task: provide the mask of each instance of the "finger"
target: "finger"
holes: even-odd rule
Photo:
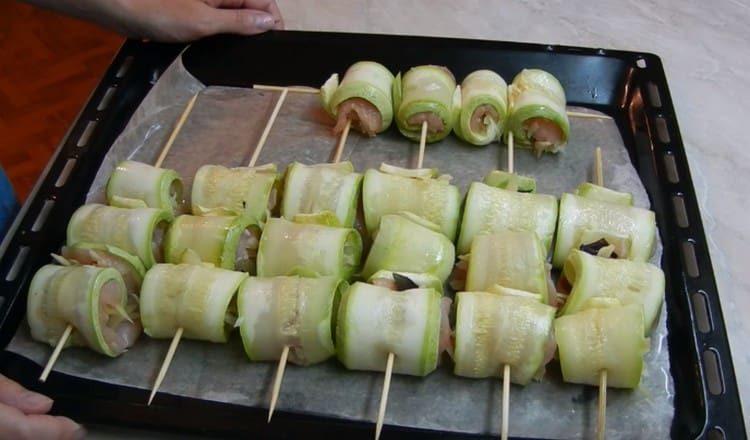
[[[0,403],[6,404],[15,408],[26,414],[43,414],[49,411],[53,403],[52,399],[38,393],[27,390],[19,384],[0,374]]]
[[[208,23],[210,28],[208,30],[210,34],[221,33],[234,33],[244,35],[252,35],[261,33],[272,29],[275,24],[274,17],[268,13],[254,10],[242,9],[211,9],[212,12],[208,13],[209,19]]]
[[[221,8],[238,9],[240,8],[256,10],[267,12],[273,16],[275,21],[274,29],[283,29],[284,27],[283,17],[275,0],[204,0],[205,3],[216,8]]]
[[[45,415],[26,415],[12,407],[0,404],[0,438],[5,439],[50,439],[71,440],[84,438],[86,433],[85,429],[71,420],[65,417],[61,417]]]

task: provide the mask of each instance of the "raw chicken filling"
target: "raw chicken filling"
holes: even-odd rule
[[[154,228],[153,232],[151,245],[153,254],[156,262],[164,262],[163,247],[163,243],[164,239],[168,226],[168,222],[164,221],[160,221]]]
[[[350,98],[340,103],[337,112],[337,121],[334,129],[334,133],[339,134],[343,131],[348,121],[351,121],[352,125],[364,134],[371,137],[375,136],[382,127],[382,117],[379,111],[373,104],[366,100],[361,98]]]
[[[257,254],[261,232],[259,228],[253,225],[244,230],[241,235],[236,251],[235,258],[235,270],[246,272],[253,274],[255,273]]]
[[[118,271],[122,276],[126,286],[127,292],[137,295],[139,294],[142,280],[141,276],[133,267],[133,266],[124,259],[113,254],[105,250],[99,250],[65,246],[62,250],[62,256],[67,259],[75,261],[83,265],[91,265],[99,267],[111,267]]]
[[[436,114],[432,112],[420,112],[408,117],[407,122],[410,126],[421,127],[424,122],[427,122],[427,130],[429,134],[435,134],[443,132],[445,128],[445,125],[442,119]]]
[[[488,104],[484,104],[477,107],[473,113],[470,122],[470,127],[472,132],[480,134],[485,134],[489,125],[494,122],[496,125],[500,117],[494,107]]]
[[[182,208],[185,202],[183,198],[183,189],[182,184],[180,180],[175,179],[171,183],[169,188],[169,192],[170,202],[172,207],[175,212],[182,212]]]
[[[140,333],[140,324],[130,316],[136,315],[137,306],[134,300],[124,308],[122,304],[122,297],[123,293],[119,288],[118,284],[114,280],[110,280],[103,285],[100,292],[99,301],[99,323],[106,345],[116,354],[120,354],[129,347],[133,345]]]
[[[527,137],[533,145],[535,150],[539,152],[551,149],[563,143],[564,139],[564,135],[562,129],[553,121],[543,118],[530,118],[524,122],[524,128],[527,134]]]

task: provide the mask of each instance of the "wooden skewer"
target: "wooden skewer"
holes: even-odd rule
[[[387,361],[382,392],[380,401],[379,410],[376,426],[375,440],[379,439],[381,433],[388,397],[391,379],[394,360],[395,356],[391,351],[388,356]]]
[[[418,169],[423,167],[427,135],[427,130],[428,126],[427,121],[423,121],[421,128],[421,132],[418,157],[417,164],[416,168]]]
[[[597,437],[598,440],[604,440],[605,436],[606,420],[606,408],[607,386],[607,369],[601,370],[599,378],[599,387],[598,410]]]
[[[183,334],[183,328],[181,327],[177,329],[177,330],[172,340],[167,353],[158,374],[150,395],[147,405],[150,405],[154,398],[163,380],[170,365],[180,340]]]
[[[51,371],[51,370],[60,354],[62,349],[70,336],[73,328],[70,324],[68,324],[59,339],[46,365],[41,374],[39,380],[44,383]]]
[[[340,136],[332,162],[333,164],[338,163],[341,159],[346,141],[350,131],[351,125],[351,119],[348,119],[343,131]]]
[[[596,146],[595,153],[595,182],[598,186],[604,186],[603,179],[602,156],[601,148]]]
[[[253,167],[257,161],[274,123],[279,113],[280,109],[286,98],[290,88],[281,88],[281,94],[278,99],[271,115],[266,125],[259,141],[248,164],[248,167]]]
[[[282,382],[290,348],[286,345],[283,350],[280,358],[274,380],[267,422],[270,423],[277,401],[279,394],[281,383]]]
[[[569,117],[581,118],[586,119],[604,119],[608,120],[613,118],[607,115],[589,113],[573,111],[565,111]]]
[[[513,133],[511,130],[508,134],[508,173],[514,173],[514,140]]]
[[[502,406],[501,433],[501,440],[508,440],[508,429],[509,407],[510,374],[510,364],[505,364],[503,368],[503,383]]]
[[[306,86],[289,86],[287,87],[283,86],[279,86],[258,84],[254,84],[252,88],[257,90],[276,91],[281,91],[285,89],[289,90],[290,92],[301,93],[315,94],[319,93],[319,90],[320,89]]]
[[[157,160],[154,165],[156,168],[160,168],[173,144],[178,134],[191,111],[199,94],[195,94],[188,103],[185,108],[162,150]]]

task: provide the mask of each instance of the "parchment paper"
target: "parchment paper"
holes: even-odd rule
[[[199,90],[201,95],[163,165],[178,170],[189,189],[196,169],[206,163],[234,166],[246,164],[278,97],[278,93],[219,87],[205,87],[185,70],[179,58],[156,84],[107,155],[90,190],[88,201],[103,201],[103,188],[115,164],[126,157],[153,163],[189,98]],[[437,371],[424,378],[393,376],[385,424],[474,433],[500,433],[501,382],[497,379],[475,380],[453,376],[450,361],[445,359]],[[276,363],[250,363],[244,353],[237,332],[227,345],[182,340],[159,392],[252,406],[266,407]],[[589,179],[595,145],[603,148],[605,182],[610,188],[633,193],[636,206],[649,207],[648,199],[612,120],[571,119],[571,137],[565,153],[535,158],[525,149],[516,149],[515,171],[536,177],[539,192],[558,195]],[[563,383],[557,362],[552,361],[543,380],[524,387],[511,386],[509,427],[511,436],[560,438],[593,437],[596,429],[597,393],[595,388]],[[347,371],[335,359],[307,368],[288,365],[277,408],[363,421],[375,421],[383,374]],[[640,387],[633,391],[608,389],[607,434],[609,439],[668,438],[673,412],[673,382],[670,375],[666,335],[666,314],[663,310],[657,328],[653,333]],[[276,162],[281,169],[294,160],[310,164],[330,160],[337,140],[330,132],[333,123],[321,109],[316,95],[289,93],[257,164]],[[56,371],[99,381],[150,389],[170,342],[142,337],[130,351],[114,360],[84,349],[65,349],[55,367]],[[427,147],[425,165],[452,175],[464,194],[471,181],[481,179],[489,170],[506,167],[506,148],[497,144],[478,149],[452,137]],[[343,157],[361,171],[384,162],[408,167],[416,163],[417,145],[400,136],[395,128],[371,140],[351,132]],[[50,347],[31,340],[27,325],[22,325],[8,348],[42,365],[50,355]],[[659,264],[662,248],[660,242],[653,263]]]

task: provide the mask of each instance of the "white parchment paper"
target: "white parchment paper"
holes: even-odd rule
[[[227,87],[205,87],[185,70],[179,58],[165,73],[146,98],[107,155],[88,194],[88,201],[103,201],[103,188],[116,162],[128,158],[153,163],[189,99],[200,92],[194,108],[162,166],[178,170],[189,190],[195,172],[202,164],[246,165],[279,94]],[[437,371],[424,378],[393,376],[385,423],[467,433],[500,433],[500,380],[473,380],[453,376],[450,361],[445,359]],[[276,364],[248,362],[237,333],[225,345],[182,340],[161,389],[163,393],[266,408]],[[527,150],[516,149],[515,171],[537,178],[538,192],[559,195],[590,179],[594,147],[603,147],[605,183],[609,188],[634,193],[636,206],[649,207],[649,202],[613,120],[571,119],[571,138],[565,152],[536,159]],[[553,360],[543,380],[524,387],[511,386],[509,427],[511,436],[559,438],[594,437],[596,428],[597,396],[596,388],[563,383],[558,365]],[[375,421],[383,374],[347,371],[333,358],[324,364],[307,367],[287,366],[278,409],[364,421]],[[668,438],[673,414],[673,382],[669,370],[665,310],[653,334],[640,387],[632,391],[608,389],[607,434],[609,439]],[[289,93],[257,164],[275,162],[281,169],[293,161],[311,164],[330,160],[336,142],[331,121],[321,109],[316,95]],[[55,371],[98,381],[150,389],[170,342],[142,337],[131,350],[114,360],[83,349],[65,350],[55,366]],[[424,165],[452,175],[464,194],[470,182],[481,179],[489,170],[506,167],[506,148],[497,144],[477,149],[453,137],[427,147]],[[351,132],[342,160],[350,160],[360,172],[383,162],[410,167],[416,162],[417,145],[403,138],[394,128],[372,140]],[[50,347],[31,340],[27,324],[23,324],[7,348],[42,365],[51,352]],[[660,242],[652,262],[659,264],[662,248]]]

